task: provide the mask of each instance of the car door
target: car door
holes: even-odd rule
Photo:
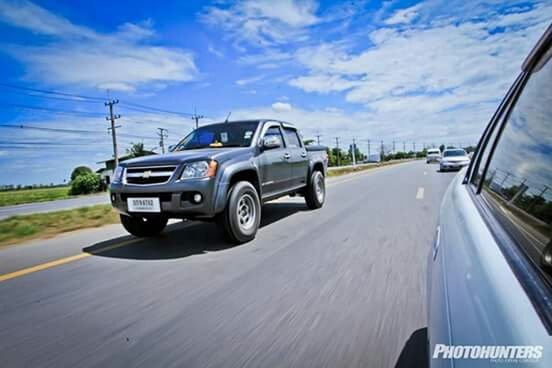
[[[461,176],[454,181],[442,205],[438,240],[433,250],[431,265],[429,309],[430,360],[432,367],[480,367],[495,366],[502,362],[539,367],[552,367],[552,245],[551,241],[552,227],[552,170],[552,107],[549,90],[552,85],[552,65],[550,47],[531,70],[524,70],[511,92],[493,119],[481,142],[470,174],[463,181]],[[458,346],[540,346],[540,352],[514,360],[467,359],[462,357],[454,359],[439,357],[437,345],[453,345]]]
[[[296,129],[292,127],[284,125],[283,128],[287,146],[290,156],[290,162],[292,169],[292,179],[290,184],[293,188],[304,185],[307,179],[309,161],[307,152],[302,142]]]
[[[265,137],[274,136],[278,138],[280,142],[280,146],[275,148],[268,149],[261,146],[262,151],[259,158],[260,166],[261,182],[263,197],[268,196],[282,192],[289,188],[292,175],[292,169],[290,160],[291,155],[285,144],[280,124],[273,123],[263,129],[264,133],[261,138],[263,141]]]

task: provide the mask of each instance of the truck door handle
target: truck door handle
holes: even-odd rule
[[[301,152],[301,157],[305,158],[306,156],[307,158],[307,153],[305,152]]]
[[[289,160],[290,159],[290,155],[289,153],[285,153],[282,158],[286,160]]]

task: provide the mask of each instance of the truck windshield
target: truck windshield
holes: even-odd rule
[[[238,147],[249,147],[252,139],[259,122],[251,121],[253,122],[237,122],[213,124],[201,127],[195,130],[183,139],[172,151],[178,151],[194,149],[211,148]]]

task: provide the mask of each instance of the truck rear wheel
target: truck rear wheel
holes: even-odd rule
[[[309,209],[317,209],[322,207],[324,203],[326,194],[325,191],[325,178],[322,172],[316,169],[312,174],[309,182],[305,191],[305,200],[307,205]]]
[[[138,237],[148,237],[155,236],[162,232],[166,226],[168,221],[166,217],[161,216],[144,218],[145,217],[133,216],[129,216],[121,214],[120,219],[123,226],[129,233]]]
[[[250,183],[246,181],[239,181],[230,190],[228,197],[228,201],[225,209],[219,216],[219,226],[223,232],[226,240],[232,243],[239,244],[247,242],[255,238],[260,223],[261,215],[261,208],[259,196],[254,186]]]

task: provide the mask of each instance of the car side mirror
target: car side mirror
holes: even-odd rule
[[[171,152],[173,151],[176,146],[174,145],[169,145],[168,147],[168,151]]]
[[[262,146],[265,150],[277,148],[281,147],[281,141],[278,137],[273,135],[269,135],[264,137]]]

